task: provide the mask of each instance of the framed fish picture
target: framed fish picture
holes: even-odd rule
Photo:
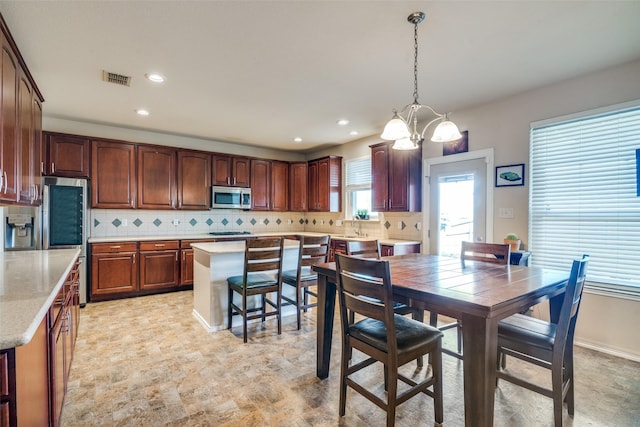
[[[495,180],[495,187],[516,186],[524,186],[525,172],[525,164],[516,164],[512,165],[500,166],[496,167]]]

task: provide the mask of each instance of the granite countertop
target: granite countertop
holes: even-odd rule
[[[244,253],[245,249],[245,241],[227,241],[225,242],[192,243],[191,246],[196,249],[201,250],[209,254],[230,253]],[[299,246],[299,242],[295,240],[285,240],[284,250],[298,248]]]
[[[311,232],[295,232],[274,232],[256,233],[248,235],[245,234],[218,236],[207,234],[188,234],[174,235],[152,236],[134,236],[89,238],[88,243],[104,243],[138,241],[167,240],[193,240],[223,238],[232,238],[237,237],[241,238],[249,236],[257,237],[266,236],[296,235],[319,236],[325,235],[325,233]],[[379,244],[393,246],[398,245],[421,244],[421,241],[382,238],[379,238]],[[375,237],[360,237],[355,235],[335,234],[331,234],[331,239],[348,240],[364,240],[375,239]]]
[[[56,250],[18,251],[0,252],[0,265],[2,269],[0,276],[0,349],[12,348],[26,344],[30,341],[56,297],[80,252],[80,249],[58,249]]]

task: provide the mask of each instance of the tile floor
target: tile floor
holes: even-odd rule
[[[384,426],[385,418],[383,411],[351,390],[347,394],[347,414],[343,419],[338,416],[339,361],[340,351],[339,328],[335,328],[330,378],[321,382],[315,375],[315,316],[311,312],[304,315],[302,331],[295,331],[295,316],[284,318],[282,335],[277,336],[275,320],[250,326],[249,344],[242,344],[241,327],[208,334],[191,315],[193,292],[183,292],[90,304],[81,310],[81,323],[62,418],[63,426]],[[565,413],[564,426],[640,426],[640,364],[589,350],[576,348],[576,413],[573,419]],[[495,426],[549,426],[553,425],[551,400],[502,381],[496,391]],[[451,357],[444,356],[444,426],[464,426],[461,362]],[[420,394],[399,407],[396,419],[397,426],[433,426],[433,405],[429,397]],[[547,378],[546,371],[527,367],[510,358],[508,367]],[[372,366],[372,372],[362,379],[370,384],[377,384],[383,371]],[[413,363],[404,366],[410,372],[416,369]]]

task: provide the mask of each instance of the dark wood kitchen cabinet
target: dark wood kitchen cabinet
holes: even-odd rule
[[[116,298],[121,296],[132,295],[138,291],[138,249],[137,242],[120,242],[116,243],[96,243],[91,245],[91,290],[90,301],[97,301]]]
[[[44,136],[46,148],[46,157],[44,174],[48,176],[52,176],[76,178],[90,178],[90,141],[88,137],[48,132],[44,132]]]
[[[206,239],[200,239],[196,240],[180,240],[180,286],[185,288],[192,287],[194,278],[193,275],[193,248],[191,248],[191,243],[206,243],[216,241],[213,239],[208,240]]]
[[[19,64],[8,39],[3,35],[2,39],[1,76],[2,95],[0,99],[1,104],[0,111],[1,116],[0,151],[0,201],[13,202],[18,202],[18,169],[19,149],[17,137],[18,128],[17,119],[17,92],[18,88],[17,77]]]
[[[35,133],[41,131],[41,109],[34,107],[34,99],[40,105],[44,100],[35,83],[4,21],[0,15],[0,172],[0,203],[26,205],[38,205],[40,192],[40,151],[36,145],[41,139]]]
[[[308,163],[308,211],[325,212],[340,212],[342,199],[341,195],[342,165],[342,157],[334,156],[328,156],[323,158],[314,160]]]
[[[180,244],[178,240],[172,240],[168,241],[154,241],[140,242],[140,291],[152,291],[173,288],[179,284],[179,269],[180,263],[179,256]]]
[[[250,187],[251,184],[250,179],[250,159],[246,157],[233,156],[216,153],[212,155],[212,185],[240,187]]]
[[[421,148],[416,150],[392,150],[392,142],[378,144],[371,146],[372,184],[372,210],[378,212],[389,212],[393,211],[408,212],[421,212],[421,174],[422,152]]]
[[[295,212],[304,212],[307,210],[308,196],[308,166],[307,162],[294,162],[289,164],[289,210]]]
[[[137,207],[140,209],[174,209],[176,206],[177,195],[176,190],[176,150],[171,148],[155,146],[139,146],[137,154]]]
[[[252,210],[271,211],[288,211],[288,163],[279,161],[252,159],[251,166]]]
[[[92,166],[91,171],[91,188],[92,208],[132,209],[136,207],[136,190],[137,186],[136,175],[136,146],[132,144],[101,140],[92,140],[91,147]]]
[[[388,256],[401,255],[413,253],[420,253],[420,244],[393,245],[387,245],[381,244],[380,247],[381,256]]]
[[[183,150],[178,150],[177,157],[178,209],[206,210],[210,208],[211,187],[211,158],[210,154],[202,152]]]

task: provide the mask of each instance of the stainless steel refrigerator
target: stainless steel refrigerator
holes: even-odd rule
[[[46,250],[70,248],[80,248],[81,252],[79,257],[80,267],[80,281],[79,286],[81,307],[87,302],[87,265],[86,258],[87,254],[88,224],[88,185],[86,179],[43,177],[42,219],[41,223],[42,233],[42,248]]]

